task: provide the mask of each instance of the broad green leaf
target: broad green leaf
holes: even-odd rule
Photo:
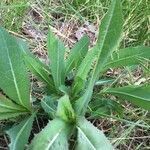
[[[11,142],[9,146],[10,149],[13,150],[24,150],[25,148],[25,146],[28,142],[28,138],[29,138],[32,127],[33,122],[34,120],[35,114],[33,114],[33,115],[27,118],[22,121],[17,125],[13,126],[12,128],[7,131],[8,136],[9,135]]]
[[[30,71],[35,75],[42,81],[46,84],[49,91],[54,93],[55,92],[56,92],[54,84],[50,73],[49,69],[47,69],[47,67],[41,62],[39,60],[28,55],[25,55],[24,58],[26,64]]]
[[[55,37],[52,32],[49,32],[48,35],[47,45],[48,49],[48,54],[50,61],[50,65],[51,71],[54,81],[55,85],[57,88],[58,90],[61,85],[64,85],[65,75],[65,71],[64,56],[65,48],[62,42],[55,38]]]
[[[26,112],[20,112],[16,111],[18,112],[9,112],[1,113],[0,116],[0,120],[12,119],[13,117],[13,119],[17,117],[22,115],[26,115],[28,113]]]
[[[121,49],[118,51],[113,53],[112,58],[106,65],[105,68],[108,69],[108,68],[121,67],[129,66],[133,65],[140,64],[140,63],[139,59],[141,58],[145,58],[150,59],[150,48],[148,47],[143,46],[140,46],[136,47],[132,47]]]
[[[80,66],[79,67],[79,68],[76,75],[75,80],[73,84],[73,92],[72,92],[74,96],[80,92],[80,91],[84,89],[85,83],[87,79],[88,74],[91,68],[92,68],[92,64],[94,61],[96,57],[96,53],[94,49],[96,48],[94,48],[92,49],[88,52],[86,56],[83,60]]]
[[[54,120],[49,122],[45,128],[38,134],[36,135],[31,144],[29,147],[29,150],[61,150],[68,150],[68,139],[71,129],[72,126],[71,126],[67,124],[63,121],[59,119],[54,119]]]
[[[95,58],[97,53],[95,51],[96,47],[92,48],[86,55],[86,56],[83,60],[80,66],[79,65],[79,69],[78,69],[76,77],[78,77],[82,79],[82,80],[86,80],[87,76],[88,73],[91,68],[92,68],[91,65],[94,60],[94,58]]]
[[[93,89],[95,82],[99,76],[99,74],[108,60],[108,59],[113,51],[117,48],[120,41],[120,37],[121,37],[123,23],[122,14],[121,4],[120,0],[112,0],[111,6],[110,7],[106,15],[103,19],[101,25],[100,24],[99,35],[97,44],[97,48],[95,50],[97,53],[97,60],[93,68],[93,71],[88,85],[87,89],[85,93],[82,97],[78,99],[75,105],[75,110],[76,110],[78,114],[84,114],[85,112],[92,95]]]
[[[57,104],[58,106],[57,102],[58,103],[56,100],[55,98],[54,100],[54,98],[50,96],[46,96],[43,100],[42,98],[41,105],[42,107],[47,114],[48,112],[48,114],[51,118],[55,118],[56,116]]]
[[[16,104],[10,100],[5,97],[0,95],[0,115],[2,113],[17,112],[28,112],[28,110],[21,106]]]
[[[21,106],[16,104],[10,100],[8,99],[4,96],[0,95],[0,120],[9,119],[20,116],[20,115],[24,115],[28,113],[28,110]]]
[[[107,61],[109,61],[109,58],[114,50],[116,50],[119,45],[119,44],[121,37],[123,25],[123,22],[122,9],[120,0],[112,0],[111,5],[106,15],[103,19],[99,29],[99,35],[97,43],[98,47],[98,49],[96,49],[98,55],[98,59],[95,66],[95,71],[92,73],[96,74],[99,74],[100,71]]]
[[[68,86],[63,85],[59,87],[59,89],[62,93],[66,94],[70,93],[70,88],[66,87]]]
[[[24,40],[18,39],[17,40],[19,45],[23,53],[25,63],[29,70],[37,77],[46,84],[48,89],[50,92],[54,92],[56,91],[54,85],[50,71],[51,70],[47,67],[49,66],[47,66],[38,59],[31,53],[30,52],[28,47],[26,43],[27,42],[22,41]]]
[[[0,28],[0,87],[4,92],[4,93],[16,102],[16,103],[25,107],[28,109],[31,109],[30,100],[30,99],[29,80],[27,76],[27,73],[26,68],[23,62],[22,52],[15,38],[8,33],[2,28]]]
[[[70,102],[69,97],[68,95],[65,95],[59,99],[58,102],[57,112],[56,115],[65,121],[70,122],[74,121],[75,120],[75,116],[74,111]]]
[[[101,131],[95,127],[89,122],[84,118],[81,118],[78,123],[77,127],[78,131],[78,136],[76,150],[113,150],[113,147],[112,146],[102,131]]]
[[[102,93],[106,93],[113,94],[113,95],[118,96],[135,104],[136,105],[145,109],[150,110],[150,85],[146,85],[144,86],[129,86],[117,88],[110,88],[102,92]]]
[[[93,99],[89,104],[90,111],[89,111],[91,119],[92,118],[94,117],[95,119],[98,115],[98,119],[100,116],[101,115],[105,114],[110,115],[112,112],[113,114],[116,113],[121,116],[123,111],[123,109],[119,103],[113,100],[109,99],[99,98],[95,98],[97,99]]]
[[[73,48],[72,48],[68,58],[67,57],[65,70],[66,71],[66,75],[74,68],[76,69],[80,65],[88,50],[89,42],[90,42],[88,36],[83,36],[80,40],[80,41],[75,44]]]

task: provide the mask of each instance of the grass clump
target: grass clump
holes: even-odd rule
[[[123,8],[123,12],[125,21],[124,26],[124,35],[125,37],[124,46],[134,46],[139,44],[143,44],[149,45],[149,39],[150,39],[148,35],[149,27],[148,29],[149,21],[149,16],[148,18],[149,10],[149,5],[147,0],[123,0],[122,2]],[[87,20],[91,22],[95,21],[99,18],[101,19],[104,15],[108,9],[109,3],[110,5],[110,0],[78,0],[70,2],[70,0],[64,0],[66,1],[61,1],[62,5],[63,7],[64,5],[64,9],[60,9],[65,13],[71,15],[77,19],[83,21]]]
[[[22,25],[23,17],[24,19],[25,12],[29,6],[28,3],[27,5],[28,0],[7,0],[9,1],[5,0],[7,1],[1,1],[0,4],[0,21],[1,25],[8,29],[9,30],[15,31],[19,31]]]

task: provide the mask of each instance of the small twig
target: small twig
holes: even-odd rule
[[[20,38],[22,38],[29,41],[28,38],[24,37],[24,36],[13,31],[11,31],[9,30],[8,32]]]

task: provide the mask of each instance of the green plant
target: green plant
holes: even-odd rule
[[[64,59],[65,47],[61,41],[55,38],[55,36],[49,31],[47,45],[50,62],[49,67],[41,62],[30,53],[24,42],[11,36],[2,27],[0,30],[0,46],[1,44],[0,53],[0,87],[2,90],[2,96],[0,96],[0,119],[8,119],[22,115],[28,116],[27,118],[22,120],[19,124],[15,125],[10,129],[7,132],[11,140],[10,149],[15,150],[22,150],[28,142],[28,139],[32,128],[32,124],[35,116],[48,115],[50,120],[52,119],[42,131],[34,137],[27,149],[38,150],[42,149],[49,150],[69,149],[68,140],[72,138],[77,140],[76,149],[79,150],[106,150],[113,149],[113,147],[103,133],[103,132],[94,127],[90,122],[86,120],[85,115],[95,116],[95,114],[107,114],[111,110],[117,110],[119,114],[122,110],[120,103],[111,100],[110,94],[119,97],[124,98],[132,103],[145,109],[150,110],[150,85],[117,87],[113,88],[107,85],[113,85],[114,80],[108,80],[101,78],[108,68],[112,68],[129,66],[139,64],[143,61],[149,60],[150,56],[150,51],[149,47],[141,46],[122,49],[118,50],[122,30],[123,20],[120,0],[113,0],[110,7],[100,26],[98,39],[96,45],[88,51],[89,43],[89,39],[86,35],[78,42],[75,45],[66,59]],[[34,102],[30,96],[29,82],[25,65],[27,66],[32,73],[45,83],[44,97],[39,104],[39,101]],[[99,85],[103,85],[102,89],[97,88],[96,90],[101,91],[98,93],[93,90]]]
[[[29,1],[25,0],[2,0],[0,3],[0,21],[1,25],[8,29],[12,31],[16,31],[19,32],[21,27],[22,27],[22,24],[26,10],[29,8],[29,4],[27,2]]]

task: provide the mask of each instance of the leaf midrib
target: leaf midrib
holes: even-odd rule
[[[44,104],[50,109],[55,112],[55,110],[51,107],[43,100],[42,103],[43,101],[43,105]]]
[[[78,111],[83,111],[81,110],[86,107],[84,107],[85,104],[85,100],[87,104],[88,103],[90,98],[92,95],[92,91],[95,81],[94,77],[95,79],[96,77],[96,71],[97,67],[99,64],[99,57],[101,56],[101,52],[103,48],[105,41],[105,40],[107,36],[107,33],[109,32],[106,32],[107,30],[108,31],[111,21],[114,14],[115,13],[113,13],[115,9],[114,10],[115,6],[115,3],[113,7],[113,12],[112,12],[109,20],[108,23],[107,27],[105,33],[102,43],[102,44],[99,50],[101,51],[98,53],[98,55],[97,60],[93,70],[91,78],[89,83],[88,88],[85,94],[87,96],[84,96],[84,100],[82,100],[81,105],[83,107],[79,107],[82,109],[80,110]]]
[[[18,99],[21,105],[25,107],[26,107],[23,103],[19,90],[16,79],[15,72],[14,72],[12,63],[10,57],[9,51],[7,46],[6,46],[6,50],[8,55],[7,54],[9,62],[11,71],[13,78],[13,82],[14,80],[15,87],[18,97]],[[7,45],[6,41],[3,35],[4,34],[0,34],[2,35],[2,38],[5,44],[6,45]]]
[[[115,94],[119,93],[117,94],[122,94],[132,97],[139,99],[145,100],[146,101],[150,101],[150,99],[147,99],[134,95],[124,92],[118,91],[120,92],[116,91],[118,92],[112,91],[109,92],[108,90],[108,93],[115,93],[113,94],[117,93]],[[107,91],[106,90],[106,92],[107,92]]]
[[[24,130],[30,120],[30,117],[27,121],[18,133],[16,137],[16,139],[13,144],[13,150],[16,150],[16,142],[17,142],[19,137],[20,137],[21,134]]]
[[[58,43],[57,50],[58,48],[57,55],[57,73],[56,78],[57,76],[56,80],[58,88],[59,88],[59,87],[61,84],[61,77],[59,77],[59,71],[60,65],[59,64],[60,62],[59,57],[60,59],[59,52],[59,47],[60,45],[59,44],[61,43],[57,42]],[[62,70],[61,69],[61,71],[62,71]]]
[[[42,75],[38,69],[36,69],[36,66],[35,68],[33,64],[32,66],[32,62],[31,64],[29,60],[28,62],[29,62],[35,71],[37,71],[41,77],[45,80],[46,84],[47,82],[49,86],[54,88],[54,86],[52,86],[49,82],[49,80],[48,80]],[[46,70],[43,66],[42,69],[46,71],[48,74],[48,70]]]
[[[21,107],[20,109],[18,108],[14,108],[13,106],[9,106],[4,104],[0,104],[0,107],[3,107],[8,109],[17,110],[21,111]]]
[[[89,139],[85,134],[80,127],[77,127],[78,129],[88,142],[91,146],[93,150],[97,150],[96,149]]]
[[[99,65],[99,59],[101,55],[101,52],[103,48],[104,47],[105,39],[106,39],[108,33],[109,27],[111,23],[112,17],[113,17],[114,13],[113,13],[115,11],[115,6],[116,6],[116,4],[114,4],[114,6],[113,6],[113,11],[111,14],[109,21],[108,21],[108,24],[105,32],[105,35],[104,35],[103,41],[101,42],[102,44],[100,48],[100,52],[98,53],[98,58],[96,62],[94,69],[93,69],[93,71],[90,82],[92,85],[91,86],[93,86],[93,85],[95,81],[93,80],[96,71],[97,66]],[[116,3],[116,2],[115,2]],[[96,77],[95,77],[96,78]]]
[[[60,134],[62,130],[61,128],[59,131],[59,132],[54,135],[52,139],[48,145],[45,150],[49,150],[50,148],[53,144],[57,138]]]
[[[122,61],[128,59],[135,58],[143,54],[144,54],[144,52],[139,54],[134,54],[134,55],[122,58],[117,58],[119,59],[115,61],[113,60],[109,63],[105,65],[108,66],[114,63],[116,63],[120,61]]]

